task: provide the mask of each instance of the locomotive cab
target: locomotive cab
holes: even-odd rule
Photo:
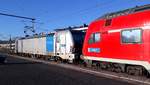
[[[81,56],[82,50],[83,42],[85,34],[85,31],[82,30],[81,31],[79,27],[78,29],[80,30],[74,29],[65,29],[57,30],[56,33],[56,55],[60,57],[62,60],[66,60],[70,62],[71,63],[74,61],[78,61],[80,58],[80,54]],[[85,30],[87,28],[83,29]]]
[[[112,67],[110,68],[117,70],[115,69],[122,68],[119,70],[129,72],[129,74],[136,73],[138,68],[138,72],[143,72],[143,69],[146,69],[149,73],[150,71],[150,15],[150,5],[144,5],[146,6],[142,6],[129,9],[113,13],[107,14],[94,21],[90,24],[85,37],[83,48],[83,56],[86,62],[91,64],[95,63],[100,65],[100,67]],[[132,68],[132,72],[128,70]]]

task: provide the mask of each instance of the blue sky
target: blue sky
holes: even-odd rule
[[[38,33],[41,32],[46,32],[54,30],[52,29],[62,28],[70,26],[83,25],[81,24],[85,23],[89,24],[90,22],[106,13],[112,12],[136,6],[137,5],[139,5],[150,4],[150,0],[0,0],[0,12],[3,13],[13,14],[22,16],[33,17],[37,19],[36,22],[36,30]],[[28,20],[11,17],[3,16],[0,15],[0,39],[7,39],[10,34],[14,37],[19,36],[24,36],[24,32],[23,34],[25,24],[26,25],[31,25],[30,21]]]

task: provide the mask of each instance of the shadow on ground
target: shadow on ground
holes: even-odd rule
[[[33,64],[43,64],[39,62],[6,62],[4,63],[0,63],[0,65],[20,65]]]

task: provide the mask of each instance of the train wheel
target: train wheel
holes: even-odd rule
[[[92,67],[92,60],[84,60],[84,66],[87,67]]]
[[[83,62],[83,66],[86,67],[87,67],[87,63],[85,62]]]
[[[63,61],[60,57],[56,57],[55,61],[59,63],[62,63]]]

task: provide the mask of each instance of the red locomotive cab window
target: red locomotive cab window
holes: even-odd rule
[[[100,41],[101,37],[100,33],[98,32],[94,33],[93,32],[90,36],[89,40],[88,41],[89,44],[95,43]]]
[[[91,34],[89,39],[88,42],[90,44],[94,42],[93,35],[94,34]]]

